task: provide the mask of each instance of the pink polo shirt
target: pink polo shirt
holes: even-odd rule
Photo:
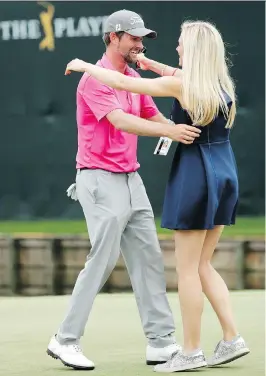
[[[116,109],[120,109],[127,113],[132,114],[147,119],[154,116],[159,112],[151,96],[135,94],[120,90],[113,89],[101,83],[84,72],[77,89],[77,117],[78,139],[78,150],[76,159],[77,163],[75,167],[80,168],[85,167],[95,169],[102,169],[113,172],[132,172],[137,170],[140,166],[137,160],[137,136],[117,129],[107,120],[106,115]],[[115,71],[105,53],[101,59],[96,64]],[[127,66],[125,74],[134,77],[139,77],[139,73]]]

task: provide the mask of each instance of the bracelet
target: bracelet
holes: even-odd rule
[[[164,72],[167,67],[167,65],[164,65],[164,66],[161,71],[161,76],[165,75],[164,74]]]
[[[176,70],[175,68],[172,75],[173,77],[178,69],[177,67]]]

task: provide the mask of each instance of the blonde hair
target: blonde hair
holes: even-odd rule
[[[218,30],[210,23],[201,21],[185,21],[181,27],[181,36],[183,47],[182,70],[182,104],[189,114],[192,120],[194,125],[206,125],[212,122],[221,109],[227,120],[226,128],[231,128],[236,114],[236,103],[234,83],[229,74],[228,70],[224,44],[221,36]],[[229,109],[223,91],[229,96],[232,102],[231,108]]]

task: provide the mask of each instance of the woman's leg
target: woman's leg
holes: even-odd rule
[[[231,362],[249,353],[250,351],[242,337],[238,335],[236,325],[234,321],[232,310],[229,298],[229,291],[224,281],[211,265],[211,259],[220,237],[223,230],[223,226],[217,226],[212,230],[208,230],[205,239],[202,251],[199,267],[199,272],[203,290],[217,315],[221,324],[223,331],[223,339],[218,344],[215,349],[214,354],[208,361],[208,366],[215,366]]]
[[[175,243],[176,265],[178,280],[178,291],[183,324],[184,343],[183,354],[188,354],[200,348],[201,317],[203,309],[203,296],[201,282],[198,272],[202,249],[206,234],[206,230],[183,230],[181,231],[175,231]]]
[[[222,233],[224,226],[217,226],[212,230],[208,230],[204,242],[199,265],[199,273],[203,291],[210,302],[219,319],[222,328],[225,341],[230,341],[237,336],[237,329],[234,320],[230,302],[228,289],[224,281],[212,266],[211,261],[213,254]]]

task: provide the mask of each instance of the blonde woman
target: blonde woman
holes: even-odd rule
[[[176,265],[178,277],[178,287],[183,326],[184,342],[182,351],[177,351],[166,363],[155,366],[154,370],[158,372],[173,372],[228,363],[250,352],[243,339],[239,334],[233,316],[227,287],[223,280],[211,265],[211,259],[224,227],[235,223],[235,216],[238,199],[238,181],[235,161],[229,140],[230,130],[233,124],[236,112],[236,103],[234,85],[228,71],[223,40],[219,32],[212,24],[200,21],[186,22],[182,24],[178,47],[179,61],[182,70],[165,65],[149,59],[142,55],[136,55],[136,59],[142,69],[149,69],[164,77],[154,79],[132,78],[118,72],[103,69],[76,59],[67,65],[66,74],[72,71],[86,72],[105,84],[117,89],[154,96],[175,97],[172,112],[172,120],[176,123],[184,123],[201,128],[201,135],[190,145],[179,144],[174,157],[165,196],[162,220],[162,227],[174,230],[175,238]],[[223,331],[223,338],[216,347],[212,358],[207,363],[200,344],[201,319],[203,308],[203,296],[202,292],[206,295],[218,317]]]

